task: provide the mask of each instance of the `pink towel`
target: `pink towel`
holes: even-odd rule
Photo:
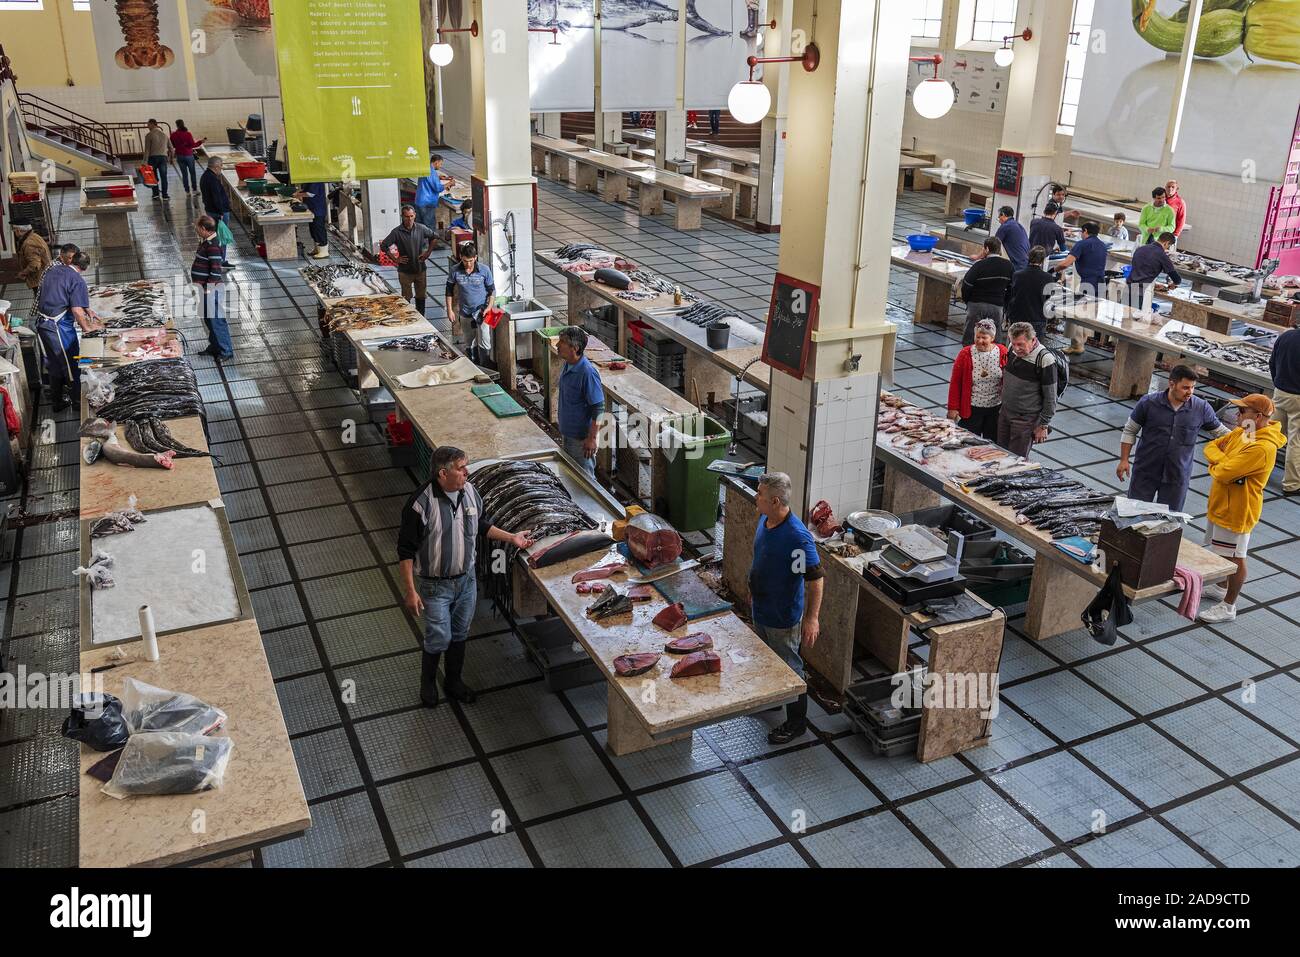
[[[1177,611],[1180,615],[1190,620],[1196,620],[1198,612],[1203,584],[1202,575],[1189,568],[1178,564],[1174,571],[1174,580],[1182,590],[1182,598]]]

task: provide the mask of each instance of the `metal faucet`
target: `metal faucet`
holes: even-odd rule
[[[735,378],[735,384],[732,432],[732,439],[727,452],[729,457],[733,457],[737,454],[738,444],[737,437],[738,432],[740,412],[740,391],[744,376],[752,365],[761,360],[761,355],[750,360],[742,367],[740,372]]]

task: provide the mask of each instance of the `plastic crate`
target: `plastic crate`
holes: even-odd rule
[[[413,437],[414,463],[412,467],[416,472],[418,478],[422,482],[432,475],[432,450],[420,434],[416,432]]]
[[[600,669],[583,650],[575,651],[573,635],[562,619],[555,617],[524,624],[519,627],[519,635],[529,656],[542,672],[549,691],[556,692],[603,681],[604,677]]]
[[[852,704],[862,717],[881,732],[891,735],[919,729],[921,709],[916,707],[903,707],[896,716],[888,718],[878,718],[872,706],[885,699],[891,699],[895,692],[898,675],[888,674],[854,682],[845,689],[846,701]],[[909,672],[903,672],[903,680],[912,680]]]
[[[628,345],[629,357],[635,366],[653,377],[662,381],[669,378],[684,376],[684,356],[676,356],[662,357],[629,340]]]
[[[945,534],[949,531],[958,531],[969,541],[981,541],[993,539],[996,530],[989,524],[978,517],[956,505],[949,504],[930,508],[917,510],[898,515],[902,525],[916,524],[941,531]]]
[[[340,371],[346,374],[355,375],[357,370],[357,358],[355,348],[346,335],[340,332],[336,332],[331,334],[331,348],[334,360]]]
[[[919,739],[919,731],[909,731],[898,735],[882,734],[850,701],[846,701],[843,712],[855,730],[864,736],[875,755],[886,757],[893,757],[916,753]]]

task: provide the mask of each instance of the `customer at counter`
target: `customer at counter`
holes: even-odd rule
[[[1025,268],[1030,244],[1028,235],[1024,227],[1014,218],[1015,212],[1011,206],[1002,206],[997,213],[999,227],[994,235],[1001,244],[1006,256],[1016,270]]]
[[[1056,220],[1061,211],[1061,207],[1053,202],[1049,202],[1044,210],[1044,215],[1032,221],[1028,234],[1030,248],[1037,246],[1045,247],[1049,255],[1059,250],[1069,249],[1064,230]]]
[[[1167,203],[1174,210],[1175,222],[1173,231],[1175,235],[1179,240],[1186,223],[1186,204],[1179,191],[1179,183],[1175,180],[1169,180],[1165,186]]]
[[[211,216],[203,215],[196,220],[195,230],[199,243],[191,269],[191,280],[198,286],[203,310],[203,322],[209,333],[208,347],[198,353],[223,361],[233,360],[235,355],[226,319],[221,313],[221,300],[224,290],[225,248],[218,239],[216,222]]]
[[[170,140],[181,177],[184,191],[187,196],[199,190],[195,157],[195,150],[205,142],[206,138],[196,140],[181,119],[176,119],[175,129],[170,136]]]
[[[405,608],[423,622],[420,700],[428,708],[440,703],[436,678],[440,661],[445,652],[444,688],[449,698],[466,704],[475,702],[476,694],[462,680],[467,640],[477,601],[475,566],[478,535],[523,549],[533,544],[526,531],[514,535],[493,525],[480,495],[469,480],[467,454],[457,447],[441,446],[433,451],[429,481],[409,498],[401,512],[397,546]]]
[[[1027,267],[1016,272],[1008,289],[1006,316],[1008,324],[1027,323],[1033,327],[1036,337],[1041,338],[1046,330],[1048,315],[1048,302],[1058,287],[1056,278],[1044,269],[1047,252],[1043,246],[1034,246],[1029,250]]]
[[[948,400],[948,418],[957,422],[959,426],[992,441],[996,441],[1002,398],[1003,370],[1007,361],[1007,347],[995,341],[998,329],[992,319],[982,319],[975,326],[973,344],[961,349],[954,361]]]
[[[594,478],[599,420],[604,411],[605,398],[598,371],[584,355],[589,336],[581,327],[569,325],[559,333],[557,351],[565,366],[561,373],[558,386],[558,424],[564,450]]]
[[[13,224],[12,228],[14,233],[18,263],[18,276],[33,293],[39,288],[42,275],[52,263],[51,251],[45,240],[29,224]]]
[[[1182,280],[1167,252],[1176,240],[1172,232],[1165,232],[1154,242],[1134,249],[1130,271],[1127,281],[1128,304],[1135,309],[1140,309],[1147,295],[1147,288],[1153,285],[1162,273],[1168,277],[1173,287],[1180,285]]]
[[[1174,209],[1168,204],[1166,190],[1162,187],[1156,187],[1152,192],[1152,202],[1144,206],[1141,212],[1138,225],[1139,232],[1138,245],[1144,245],[1157,240],[1165,233],[1173,234],[1176,223],[1176,215]]]
[[[1130,498],[1164,504],[1174,511],[1182,511],[1189,485],[1192,462],[1200,430],[1210,430],[1216,438],[1228,434],[1230,430],[1221,423],[1210,404],[1193,393],[1199,378],[1194,370],[1183,364],[1171,369],[1167,390],[1145,395],[1139,400],[1122,430],[1116,475],[1122,482],[1132,476],[1128,493]],[[1137,449],[1134,464],[1130,464],[1130,453],[1136,441]]]
[[[1300,495],[1300,329],[1292,328],[1279,336],[1274,345],[1270,359],[1270,372],[1275,388],[1273,399],[1278,422],[1287,439],[1283,495],[1289,497]]]
[[[1131,239],[1128,229],[1126,219],[1126,214],[1122,212],[1117,212],[1114,215],[1113,225],[1109,231],[1109,237],[1120,241],[1127,242]]]
[[[801,679],[806,677],[801,651],[814,647],[820,632],[818,619],[824,585],[824,574],[814,539],[806,527],[790,508],[792,485],[789,476],[780,472],[768,472],[759,478],[755,503],[759,518],[753,544],[753,561],[748,580],[751,597],[751,612],[754,631]],[[768,742],[775,745],[786,744],[807,732],[807,692],[786,707],[786,721],[769,732]]]
[[[999,416],[997,444],[1017,455],[1027,457],[1032,444],[1046,441],[1057,404],[1057,370],[1055,357],[1036,336],[1031,324],[1019,321],[1010,327],[1011,351],[1004,372],[1002,406]]]
[[[432,230],[416,221],[416,209],[408,204],[402,207],[400,225],[394,228],[380,243],[380,249],[392,257],[396,262],[401,297],[405,299],[414,299],[414,306],[421,315],[425,314],[427,291],[427,277],[426,262],[434,249],[436,241]],[[453,318],[448,305],[448,319]]]
[[[71,264],[57,263],[47,269],[41,279],[36,306],[38,317],[36,330],[46,357],[50,395],[53,411],[60,412],[71,402],[80,403],[80,369],[76,359],[78,343],[78,325],[84,333],[104,329],[103,323],[90,307],[88,288],[82,274],[91,262],[84,252],[77,252],[72,256]]]
[[[210,156],[207,162],[206,168],[200,179],[199,186],[204,212],[215,221],[221,221],[229,225],[230,211],[230,204],[223,175],[224,162],[220,156]]]
[[[1265,486],[1275,466],[1278,450],[1286,444],[1278,423],[1271,421],[1275,406],[1266,395],[1254,394],[1231,400],[1241,411],[1237,428],[1206,445],[1205,452],[1212,481],[1208,500],[1205,545],[1217,554],[1232,560],[1237,568],[1225,586],[1205,586],[1203,596],[1222,601],[1198,615],[1198,620],[1210,623],[1233,621],[1236,616],[1236,603],[1247,576],[1246,558],[1250,536],[1262,513]]]
[[[157,184],[152,187],[152,199],[169,199],[168,188],[167,167],[170,160],[174,159],[174,150],[165,132],[154,118],[148,119],[144,147],[146,162],[153,168]]]
[[[984,243],[984,256],[976,261],[967,271],[960,284],[961,299],[967,304],[967,318],[962,345],[971,345],[974,341],[976,324],[985,319],[992,320],[997,330],[997,337],[1001,338],[1003,310],[1014,269],[1011,263],[1002,256],[1002,244],[996,237],[988,237]]]

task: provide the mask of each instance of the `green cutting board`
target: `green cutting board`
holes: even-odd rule
[[[473,386],[471,389],[472,394],[481,398],[487,396],[495,395],[504,393],[504,389],[497,383]]]
[[[500,389],[497,393],[478,396],[489,409],[497,418],[516,416],[525,414],[525,409],[511,397]]]

